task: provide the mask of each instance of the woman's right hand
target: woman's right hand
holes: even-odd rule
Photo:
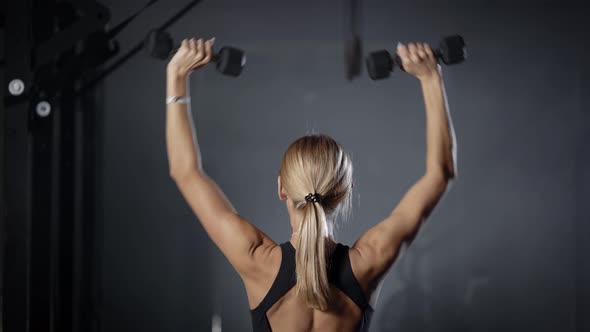
[[[431,46],[425,43],[410,43],[406,45],[398,44],[397,53],[401,59],[403,68],[407,73],[411,74],[420,80],[423,80],[440,74],[440,67],[437,62]]]
[[[207,40],[191,38],[183,40],[180,47],[169,62],[167,67],[168,73],[184,77],[189,75],[194,70],[204,66],[210,62],[212,57],[212,47],[214,43],[214,38]]]

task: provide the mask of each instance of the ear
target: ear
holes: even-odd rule
[[[284,192],[282,186],[280,174],[277,179],[278,195],[278,196],[280,200],[287,200],[287,196]]]

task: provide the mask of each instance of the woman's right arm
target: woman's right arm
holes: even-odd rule
[[[377,277],[388,269],[394,262],[402,243],[409,242],[413,239],[422,223],[429,215],[445,192],[448,184],[456,175],[456,143],[451,119],[448,110],[442,77],[437,63],[430,47],[425,44],[410,44],[406,47],[402,45],[397,48],[405,70],[417,77],[420,82],[424,98],[426,113],[426,168],[425,173],[407,192],[388,217],[366,232],[353,245],[361,258],[359,263],[366,266],[360,270],[369,271],[369,278]]]

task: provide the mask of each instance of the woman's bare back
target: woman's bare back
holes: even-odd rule
[[[356,331],[361,317],[361,311],[359,307],[339,289],[333,288],[333,293],[330,306],[327,311],[322,311],[308,308],[302,298],[295,296],[295,290],[293,287],[287,294],[276,303],[267,313],[268,319],[273,331],[297,332],[310,331]]]
[[[292,287],[265,311],[268,322],[273,331],[297,332],[310,331],[358,331],[363,313],[360,307],[340,289],[333,286],[330,304],[327,310],[323,311],[309,308],[302,297],[295,294],[295,287]],[[256,278],[243,278],[247,292],[251,310],[257,310],[273,285],[278,275],[282,260],[283,253],[280,245],[275,245],[268,253],[261,264]],[[349,248],[350,263],[355,277],[363,291],[365,297],[369,299],[374,291],[368,283],[363,284],[363,271],[358,270],[363,264],[355,264],[360,257],[354,253],[355,248]]]

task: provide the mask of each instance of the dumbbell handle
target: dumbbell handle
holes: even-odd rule
[[[406,71],[405,70],[403,66],[401,57],[400,57],[396,53],[392,60],[394,65],[397,65],[402,71]],[[437,62],[438,63],[442,57],[442,55],[439,51],[438,48],[437,50],[433,50],[433,52],[435,59]]]
[[[180,48],[182,46],[178,45],[172,49],[169,54],[168,59],[172,58]],[[215,51],[212,55],[211,60],[211,62],[217,62],[220,60],[220,56],[219,52],[215,53]]]

